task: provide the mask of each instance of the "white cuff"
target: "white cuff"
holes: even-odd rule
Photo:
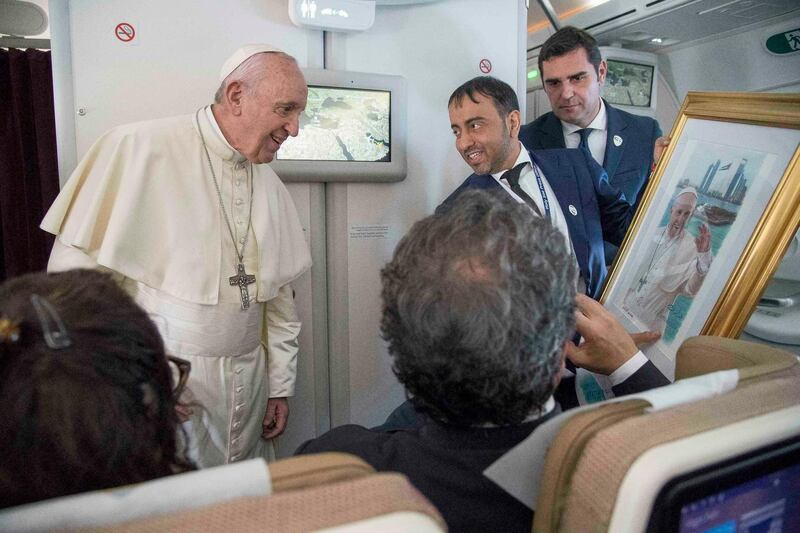
[[[648,362],[647,357],[639,350],[635,355],[608,376],[612,386],[615,386],[621,384],[635,373]]]
[[[266,307],[264,315],[268,364],[269,398],[294,396],[298,347],[298,336],[300,332],[301,324],[297,316],[291,287],[288,283],[280,288],[276,297],[266,302]]]

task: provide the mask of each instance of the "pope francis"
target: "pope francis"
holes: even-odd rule
[[[48,267],[52,271],[86,266],[109,271],[157,323],[169,353],[190,360],[192,367],[187,388],[181,399],[190,408],[184,413],[197,464],[204,467],[255,457],[274,458],[271,439],[284,431],[288,416],[287,397],[294,393],[299,325],[290,284],[310,267],[310,257],[300,221],[288,191],[268,165],[286,137],[298,135],[298,120],[306,105],[308,87],[294,58],[268,45],[248,45],[236,51],[222,67],[215,103],[188,115],[119,126],[102,136],[85,155],[45,217],[40,227],[57,236]]]

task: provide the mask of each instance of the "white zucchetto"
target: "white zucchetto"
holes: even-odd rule
[[[220,82],[224,81],[235,69],[255,54],[269,52],[275,52],[286,53],[282,50],[269,44],[249,44],[237,49],[224,63],[220,71]]]

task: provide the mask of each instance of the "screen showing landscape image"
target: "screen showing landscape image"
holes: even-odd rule
[[[603,93],[604,98],[611,104],[644,107],[649,107],[651,103],[654,67],[650,65],[632,63],[608,59],[607,64],[607,73]]]
[[[298,136],[288,138],[283,144],[277,155],[277,160],[391,162],[390,116],[391,108],[391,91],[350,89],[320,86],[309,86],[307,108],[300,118],[300,130]]]

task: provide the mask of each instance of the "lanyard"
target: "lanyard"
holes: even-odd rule
[[[540,193],[542,200],[545,214],[548,219],[551,219],[551,212],[548,197],[546,191],[544,187],[543,181],[538,169],[537,165],[533,162],[531,162],[531,165],[535,174]]]

